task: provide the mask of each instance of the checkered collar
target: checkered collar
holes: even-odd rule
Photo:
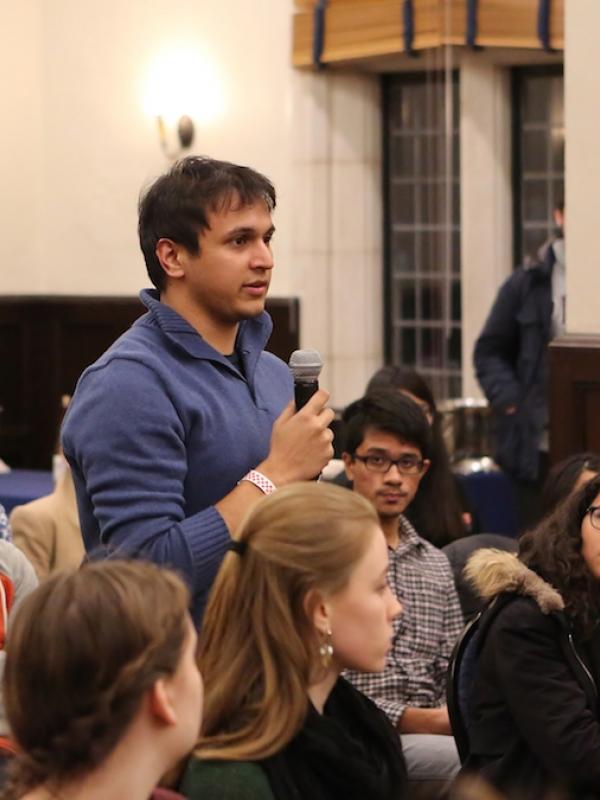
[[[415,529],[405,516],[401,514],[398,519],[400,541],[398,547],[394,549],[387,547],[396,555],[404,555],[413,550],[421,550],[424,546],[424,542]]]

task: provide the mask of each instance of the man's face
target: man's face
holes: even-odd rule
[[[422,455],[419,448],[401,440],[392,434],[368,427],[354,457],[344,452],[343,457],[348,478],[353,481],[354,490],[373,503],[381,521],[397,516],[405,511],[415,496],[420,482],[430,463],[425,460],[421,469],[415,474],[404,474],[397,465],[393,465],[385,472],[372,471],[361,458],[368,456],[375,456],[394,460],[406,458],[407,462],[414,461],[422,461]]]
[[[178,251],[184,277],[185,292],[195,311],[210,324],[219,326],[236,324],[242,320],[256,316],[263,311],[270,281],[273,264],[271,241],[274,231],[271,214],[265,202],[259,199],[253,205],[242,205],[235,201],[219,213],[208,213],[209,227],[199,235],[200,253],[195,255],[182,248]]]

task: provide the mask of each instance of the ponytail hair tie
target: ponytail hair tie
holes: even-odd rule
[[[239,556],[243,556],[247,549],[247,542],[233,539],[231,539],[228,546],[228,550],[232,551],[239,555]]]

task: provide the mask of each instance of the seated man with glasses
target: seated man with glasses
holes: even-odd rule
[[[449,781],[459,769],[459,761],[445,704],[446,672],[451,651],[462,629],[463,619],[449,562],[444,554],[420,536],[403,514],[416,495],[420,482],[430,465],[431,439],[430,428],[422,411],[411,399],[392,391],[374,393],[352,403],[343,414],[345,441],[343,457],[347,476],[353,483],[353,489],[373,503],[387,541],[389,560],[388,582],[405,609],[394,621],[394,636],[385,671],[377,674],[350,673],[347,677],[386,712],[400,733],[410,781]],[[445,498],[438,497],[440,507]]]

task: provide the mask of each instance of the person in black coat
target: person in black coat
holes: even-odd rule
[[[495,460],[515,481],[521,497],[523,524],[529,524],[537,515],[536,497],[546,470],[548,406],[547,401],[547,347],[551,339],[564,331],[565,268],[563,227],[564,221],[564,207],[561,203],[555,210],[554,215],[559,234],[541,248],[537,261],[515,270],[500,288],[485,324],[475,344],[473,358],[476,376],[495,416]]]
[[[600,674],[600,477],[595,477],[520,540],[519,556],[492,550],[481,550],[470,559],[466,571],[481,595],[491,602],[479,623],[479,653],[468,700],[468,727],[470,752],[462,770],[476,771],[509,797],[546,797],[554,791],[562,798],[600,798],[600,722],[598,698]]]

